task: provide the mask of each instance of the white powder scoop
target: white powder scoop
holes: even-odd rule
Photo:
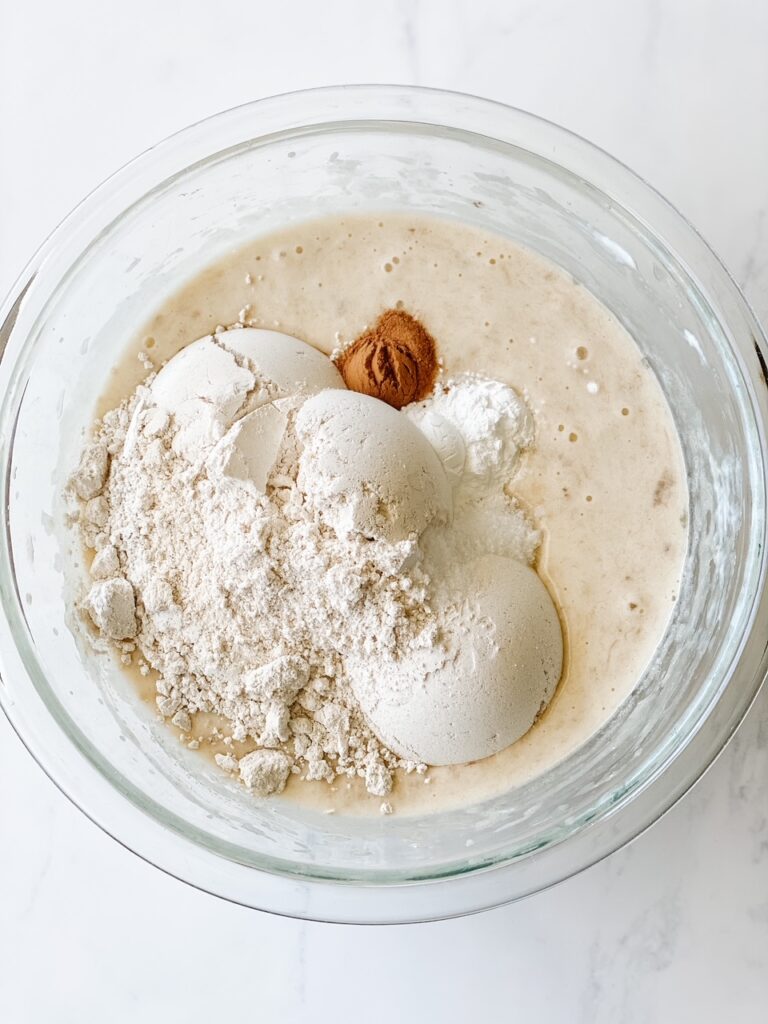
[[[399,756],[433,765],[457,764],[487,757],[505,748],[526,733],[553,694],[561,674],[563,655],[562,633],[557,612],[548,591],[536,573],[521,561],[487,554],[457,568],[446,585],[438,588],[433,603],[436,618],[441,622],[446,649],[441,653],[422,649],[395,661],[370,659],[357,665],[352,677],[353,690],[374,733]]]
[[[302,446],[297,484],[309,503],[339,537],[359,532],[369,539],[381,539],[394,543],[417,536],[433,521],[447,521],[451,512],[451,490],[442,464],[424,435],[407,417],[380,400],[352,391],[327,390],[307,400],[298,413],[296,431]]]
[[[217,337],[218,343],[228,351],[245,360],[262,379],[268,380],[285,393],[299,392],[312,394],[326,388],[345,388],[343,378],[328,356],[304,342],[284,333],[256,328],[245,328],[222,332]]]
[[[149,389],[148,401],[175,418],[174,451],[193,462],[206,460],[209,472],[218,479],[230,478],[251,481],[262,493],[281,444],[286,424],[286,414],[280,406],[280,396],[313,393],[328,387],[345,388],[341,376],[327,357],[309,345],[291,336],[272,331],[248,328],[228,331],[198,339],[180,351],[160,370]]]

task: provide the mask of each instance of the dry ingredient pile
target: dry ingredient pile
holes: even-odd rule
[[[369,793],[381,799],[392,791],[395,770],[424,771],[426,764],[455,764],[494,754],[526,732],[553,694],[562,668],[562,638],[555,606],[532,567],[540,535],[509,489],[522,454],[535,441],[531,411],[512,388],[482,377],[437,380],[435,344],[421,325],[404,313],[389,310],[373,329],[333,360],[290,336],[235,325],[189,345],[99,421],[72,481],[83,542],[93,553],[90,587],[81,604],[100,644],[116,648],[124,661],[157,673],[157,708],[189,740],[197,713],[213,714],[226,723],[225,740],[233,752],[215,756],[219,765],[261,796],[282,792],[291,773],[313,781],[360,775]],[[237,757],[233,750],[244,743],[253,749]]]

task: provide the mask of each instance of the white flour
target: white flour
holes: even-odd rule
[[[430,606],[430,572],[440,572],[440,559],[499,549],[527,562],[533,557],[539,536],[503,492],[521,451],[533,441],[530,414],[513,391],[469,378],[408,413],[417,424],[432,409],[449,441],[441,447],[426,429],[455,485],[454,526],[429,528],[420,548],[415,537],[396,542],[333,531],[297,485],[301,448],[294,426],[302,397],[281,404],[286,431],[263,491],[250,481],[213,472],[173,442],[178,431],[174,418],[157,409],[146,386],[104,417],[73,481],[84,542],[97,551],[91,570],[93,584],[84,605],[102,635],[116,644],[124,658],[137,655],[158,672],[157,704],[160,714],[187,733],[197,712],[215,713],[225,721],[232,740],[256,748],[242,757],[218,756],[217,763],[260,795],[281,791],[290,773],[331,782],[339,775],[361,775],[370,793],[382,797],[391,792],[393,769],[423,770],[423,766],[401,760],[379,742],[368,727],[352,694],[346,663],[411,660],[437,665],[450,654],[440,634],[443,624]],[[486,501],[477,486],[480,475],[485,481]]]
[[[427,530],[422,545],[432,572],[444,574],[452,564],[465,563],[483,554],[497,554],[532,563],[540,542],[540,535],[520,509],[509,487],[523,453],[534,444],[534,421],[528,406],[510,387],[497,381],[469,374],[444,382],[427,401],[406,406],[403,411],[430,439],[454,484],[453,521],[449,529]]]

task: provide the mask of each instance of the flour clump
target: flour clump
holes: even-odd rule
[[[94,583],[89,593],[87,600],[87,608],[95,624],[105,636],[113,640],[126,640],[136,635],[135,602],[133,588],[127,580],[117,577]]]

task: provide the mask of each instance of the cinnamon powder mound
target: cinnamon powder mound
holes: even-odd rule
[[[358,337],[335,361],[349,389],[377,398],[398,409],[412,402],[426,399],[433,390],[438,368],[436,344],[433,338],[418,320],[404,310],[390,309],[381,314],[372,329]]]

